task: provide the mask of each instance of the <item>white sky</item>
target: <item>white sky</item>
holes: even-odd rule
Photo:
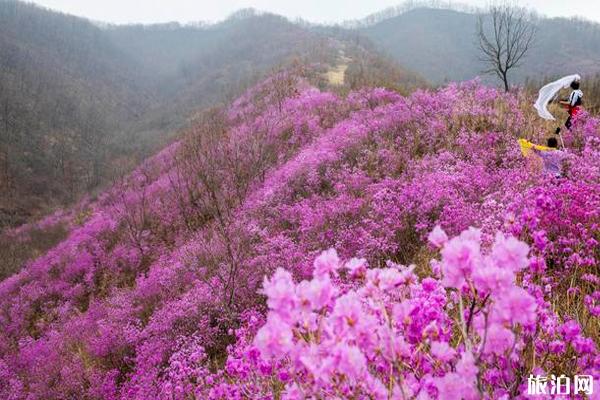
[[[359,19],[388,7],[400,4],[402,0],[200,0],[33,0],[33,2],[53,9],[99,21],[117,23],[146,23],[176,21],[182,22],[205,21],[217,21],[225,18],[234,11],[250,7],[264,11],[269,11],[292,18],[300,17],[311,22],[341,22],[347,20]],[[600,0],[515,0],[518,4],[535,10],[547,16],[580,16],[600,23]],[[462,4],[481,6],[488,4],[489,0],[462,0]]]

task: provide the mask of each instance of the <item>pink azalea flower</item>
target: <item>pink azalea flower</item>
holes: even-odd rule
[[[474,82],[454,84],[436,91],[416,91],[408,98],[384,89],[362,89],[346,96],[325,93],[311,86],[314,66],[306,66],[306,78],[277,73],[272,84],[248,92],[216,121],[227,131],[204,139],[204,126],[193,127],[172,151],[151,159],[116,187],[67,211],[0,236],[0,243],[32,250],[38,237],[49,237],[48,247],[0,282],[0,399],[52,399],[76,392],[80,398],[117,399],[242,399],[247,398],[417,400],[527,397],[527,374],[551,375],[558,365],[570,365],[566,375],[594,375],[596,399],[599,395],[600,353],[592,331],[600,312],[598,226],[600,219],[600,118],[588,114],[565,138],[570,149],[568,178],[554,185],[527,166],[513,137],[529,115],[520,105],[523,95],[506,94]],[[369,258],[345,262],[346,274],[338,279],[339,258],[334,249],[323,252],[313,264],[308,255],[332,242],[344,253]],[[441,249],[431,264],[432,277],[394,263],[416,261],[423,267],[432,247]],[[471,316],[467,337],[476,354],[467,350],[457,309],[461,301],[464,314]],[[257,291],[265,271],[284,266],[263,282],[267,314]],[[470,224],[478,224],[450,240],[440,226],[454,231]],[[565,295],[576,299],[579,307],[554,307]],[[224,361],[218,369],[209,354],[217,348]],[[220,209],[227,218],[211,223],[212,209]],[[292,278],[314,272],[313,278],[296,284]],[[532,357],[548,371],[528,368]],[[204,185],[218,182],[218,191],[211,194]],[[516,238],[531,241],[532,259],[527,245]],[[433,217],[439,224],[429,234]]]
[[[336,293],[336,290],[333,286],[329,277],[330,276],[320,276],[322,277],[317,277],[310,281],[302,281],[297,287],[297,294],[301,304],[304,302],[308,302],[312,310],[319,310],[328,305],[329,305]]]
[[[437,359],[443,362],[448,362],[452,360],[456,355],[456,351],[446,342],[441,342],[435,341],[431,343],[431,354]]]
[[[498,295],[514,285],[514,281],[515,277],[513,272],[510,270],[505,268],[501,268],[497,266],[488,259],[487,259],[472,273],[473,283],[477,289],[485,293],[490,293],[496,295]]]
[[[321,276],[326,275],[335,274],[337,270],[340,266],[340,260],[337,253],[336,249],[329,249],[329,250],[322,252],[320,256],[314,261],[314,276]]]
[[[408,324],[411,320],[410,315],[415,307],[410,301],[407,300],[400,303],[394,304],[392,311],[392,315],[397,324]]]
[[[487,354],[495,354],[500,356],[513,346],[515,337],[512,331],[506,328],[500,324],[491,324],[488,329],[487,334],[485,347],[484,352]]]
[[[277,314],[270,313],[266,323],[258,332],[254,340],[254,344],[259,351],[263,359],[278,358],[284,356],[293,349],[293,335],[290,326],[285,323]]]
[[[511,236],[507,238],[499,231],[496,235],[494,244],[492,250],[492,257],[497,265],[501,268],[505,268],[513,272],[517,272],[528,266],[529,261],[528,256],[529,248],[526,244]]]
[[[351,276],[355,278],[362,277],[366,274],[367,268],[367,262],[364,258],[357,259],[359,258],[353,258],[345,264],[345,268],[349,270]]]
[[[434,379],[434,383],[438,390],[438,399],[443,400],[450,400],[461,399],[468,400],[480,398],[479,393],[476,387],[476,379],[478,370],[471,352],[465,352],[457,364],[455,373],[448,373],[443,377]]]
[[[435,378],[434,383],[438,391],[437,400],[454,400],[461,399],[465,400],[478,399],[479,395],[473,383],[470,382],[457,373],[448,373],[440,378]]]
[[[334,362],[335,371],[344,375],[352,382],[356,382],[356,381],[364,378],[367,372],[367,362],[366,358],[359,348],[355,346],[350,346],[340,342],[333,350],[332,354]]]
[[[560,340],[554,340],[556,341],[552,341],[549,345],[549,351],[554,354],[563,354],[566,348],[565,342],[564,342]]]
[[[505,321],[514,324],[520,324],[527,325],[535,323],[537,306],[535,299],[526,291],[519,287],[514,287],[502,294],[495,305],[494,309],[501,321]]]
[[[593,339],[577,336],[572,342],[573,349],[578,353],[583,355],[584,354],[593,354],[596,349],[595,343]]]
[[[546,236],[546,231],[542,230],[538,230],[533,233],[532,237],[534,241],[535,246],[541,251],[544,251],[548,243],[548,240]]]
[[[473,355],[470,351],[467,351],[462,354],[461,358],[457,364],[456,369],[457,373],[459,373],[462,377],[468,381],[473,382],[476,378],[478,371]]]
[[[481,230],[477,228],[471,227],[468,228],[468,229],[464,231],[458,236],[461,240],[465,240],[474,242],[479,243],[481,242]]]
[[[438,225],[435,226],[435,227],[428,236],[428,239],[431,244],[438,248],[442,248],[446,243],[448,241],[448,237],[447,235],[442,228]]]
[[[321,352],[320,348],[315,344],[311,344],[299,352],[299,360],[304,367],[311,373],[316,381],[326,383],[335,371],[333,359],[330,357],[324,357],[320,354]]]
[[[341,335],[348,331],[355,331],[360,323],[363,312],[362,311],[362,304],[359,297],[356,292],[352,291],[338,298],[335,304],[331,317],[333,323],[332,326],[337,333]]]
[[[566,341],[571,341],[578,337],[581,332],[580,324],[574,320],[569,320],[563,324],[560,328],[560,332]]]
[[[396,288],[401,285],[404,281],[403,275],[397,269],[393,268],[386,268],[378,271],[378,285],[381,290],[386,291],[392,290]]]
[[[444,276],[442,282],[445,286],[460,289],[464,283],[466,279],[470,277],[472,272],[478,267],[481,260],[479,241],[474,240],[476,231],[470,231],[470,233],[464,237],[453,238],[446,244],[442,250],[442,271]]]
[[[270,309],[276,313],[288,323],[292,323],[293,316],[292,315],[298,303],[295,293],[295,286],[290,273],[282,268],[278,268],[272,278],[270,279],[265,278],[263,284],[263,292],[267,297],[267,303]]]
[[[285,390],[282,396],[282,400],[304,400],[306,397],[300,388],[297,383],[293,382],[294,383],[288,383],[285,388]]]
[[[386,325],[377,327],[378,341],[380,344],[378,349],[387,360],[392,361],[405,357],[410,357],[411,353],[411,347],[405,340],[403,336],[397,334],[393,329]]]

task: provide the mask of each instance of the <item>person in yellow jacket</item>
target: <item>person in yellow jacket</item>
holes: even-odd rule
[[[542,160],[544,168],[544,173],[550,176],[557,177],[562,177],[562,170],[563,162],[566,157],[566,152],[558,149],[558,142],[556,138],[552,137],[547,140],[547,146],[536,145],[524,139],[519,139],[521,150],[524,156],[529,156],[532,152],[539,156]]]

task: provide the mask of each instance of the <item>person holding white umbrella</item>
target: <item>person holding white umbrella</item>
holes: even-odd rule
[[[572,126],[572,119],[580,112],[583,101],[583,92],[579,89],[580,85],[580,80],[574,80],[570,85],[572,91],[570,95],[567,99],[560,101],[560,105],[561,104],[567,107],[569,115],[565,123],[565,127],[570,130]],[[558,134],[561,128],[559,127],[556,132]]]
[[[573,118],[580,112],[583,101],[583,92],[579,89],[581,78],[579,74],[573,74],[562,78],[548,84],[541,88],[537,99],[534,105],[540,117],[549,120],[556,120],[554,116],[548,111],[547,107],[550,102],[555,99],[559,91],[570,87],[573,90],[568,98],[560,101],[560,103],[568,108],[569,116],[564,124],[567,129],[571,129]],[[564,149],[564,143],[562,139],[560,126],[554,132],[560,136],[562,146]]]

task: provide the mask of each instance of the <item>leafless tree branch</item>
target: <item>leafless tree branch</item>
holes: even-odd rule
[[[525,9],[514,6],[508,3],[490,6],[488,14],[479,15],[477,26],[477,36],[481,53],[480,60],[489,67],[483,73],[494,73],[502,80],[505,90],[509,90],[508,74],[510,70],[519,67],[525,56],[533,44],[536,28],[530,21],[529,15]]]

